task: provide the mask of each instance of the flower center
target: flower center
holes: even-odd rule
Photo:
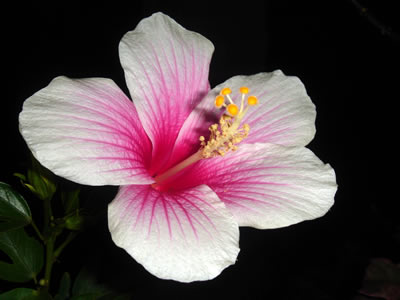
[[[246,96],[249,92],[249,88],[245,87],[240,87],[240,93],[242,94],[240,106],[236,105],[230,96],[232,92],[231,89],[227,88],[222,89],[220,93],[215,99],[215,105],[218,109],[223,107],[227,110],[220,119],[218,124],[212,124],[209,128],[211,134],[207,142],[204,136],[200,136],[200,148],[197,152],[168,170],[154,178],[156,182],[152,185],[155,189],[164,181],[190,165],[202,159],[210,158],[220,156],[224,156],[229,150],[234,151],[238,149],[237,144],[249,135],[250,127],[247,123],[241,126],[241,121],[247,112],[250,106],[254,106],[258,103],[258,99],[254,96],[247,97],[247,105],[245,104]],[[225,102],[226,98],[228,101],[227,105]]]

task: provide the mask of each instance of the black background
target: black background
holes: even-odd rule
[[[1,106],[1,166],[0,179],[17,187],[19,183],[11,174],[16,171],[23,172],[28,159],[28,151],[18,131],[18,115],[26,98],[45,86],[56,76],[111,78],[128,94],[118,56],[118,44],[124,33],[135,28],[139,21],[157,11],[163,11],[185,27],[200,33],[212,41],[216,48],[210,70],[211,87],[233,76],[282,69],[286,74],[300,77],[317,108],[317,134],[309,146],[323,161],[331,164],[336,172],[339,187],[334,207],[323,218],[276,230],[260,230],[241,228],[241,250],[237,262],[212,281],[184,284],[155,278],[110,241],[104,213],[97,226],[84,233],[70,247],[55,267],[54,290],[63,271],[70,271],[73,277],[83,264],[87,264],[100,281],[109,284],[118,291],[129,291],[138,299],[174,298],[179,299],[216,298],[222,294],[232,299],[353,299],[361,285],[366,266],[372,257],[386,257],[400,263],[400,244],[393,236],[400,231],[397,174],[398,146],[399,58],[400,43],[397,35],[396,12],[390,1],[359,1],[368,10],[366,15],[351,1],[246,1],[241,3],[209,1],[194,2],[142,1],[95,3],[62,2],[50,5],[22,3],[3,9],[3,70]],[[116,192],[115,187],[83,188],[91,205],[104,210]],[[374,25],[373,15],[380,22]]]

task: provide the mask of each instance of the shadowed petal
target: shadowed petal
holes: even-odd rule
[[[269,144],[242,144],[237,151],[228,153],[227,156],[201,160],[180,178],[175,179],[173,186],[177,189],[199,184],[208,184],[234,215],[240,226],[249,226],[262,229],[285,227],[302,221],[316,218],[325,214],[334,203],[334,196],[337,188],[334,170],[327,164],[323,164],[309,149],[302,147],[285,147]]]
[[[127,84],[145,130],[153,144],[153,156],[151,174],[158,172],[168,160],[178,133],[184,121],[196,105],[209,91],[208,75],[210,61],[214,48],[211,42],[199,34],[186,30],[169,17],[161,13],[156,13],[150,17],[142,20],[134,30],[126,34],[121,41],[119,49],[121,63],[124,69]]]
[[[115,84],[111,79],[97,78],[73,80],[65,77],[57,77],[49,85],[26,100],[19,118],[21,133],[33,154],[43,165],[58,175],[81,184],[98,185],[142,184],[153,182],[146,169],[151,158],[151,144],[142,127],[133,104]]]
[[[187,282],[212,279],[228,266],[234,263],[239,252],[238,243],[239,235],[238,226],[225,206],[211,189],[204,185],[199,186],[176,193],[162,193],[147,185],[133,185],[121,187],[117,196],[109,206],[108,214],[109,226],[113,241],[120,247],[124,248],[130,255],[150,272],[160,278]]]

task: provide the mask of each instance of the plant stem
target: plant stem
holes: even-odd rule
[[[33,280],[35,285],[39,284],[38,283],[36,275],[33,275]]]
[[[44,220],[44,227],[43,232],[44,238],[44,242],[46,246],[45,274],[44,277],[44,290],[47,291],[49,290],[52,269],[54,261],[54,245],[57,235],[57,231],[54,227],[52,222],[54,218],[52,214],[51,203],[51,198],[47,198],[43,200]]]
[[[32,218],[31,224],[39,238],[40,238],[40,240],[44,241],[44,238],[40,231],[33,220]]]
[[[76,232],[71,232],[67,237],[63,243],[54,251],[54,258],[60,257],[59,256],[65,247],[76,237],[78,233]]]
[[[44,218],[44,235],[45,235],[49,234],[50,224],[53,218],[51,206],[51,199],[49,198],[47,198],[43,200]]]
[[[47,292],[49,290],[51,275],[52,268],[54,260],[54,245],[56,237],[56,233],[54,231],[46,242],[46,259],[44,283],[45,283],[44,288]]]

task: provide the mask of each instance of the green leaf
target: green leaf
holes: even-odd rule
[[[30,210],[28,205],[24,198],[7,184],[0,181],[0,232],[18,228],[22,227],[30,223],[32,219]]]
[[[134,297],[130,294],[120,294],[112,293],[114,294],[107,295],[100,298],[99,300],[130,300]]]
[[[69,300],[128,300],[132,299],[132,295],[128,294],[125,294],[119,295],[116,293],[110,292],[106,294],[93,293],[76,296],[74,296]]]
[[[103,295],[97,293],[93,293],[91,294],[87,294],[76,296],[74,296],[70,299],[73,300],[96,300],[101,299],[99,298]]]
[[[97,281],[95,277],[86,267],[82,268],[77,277],[75,280],[72,291],[73,295],[76,295],[93,294],[97,293],[101,294],[108,291],[107,287],[103,285],[97,283]]]
[[[71,283],[71,278],[68,272],[65,272],[62,277],[60,283],[59,290],[57,294],[54,299],[55,300],[65,300],[69,299],[70,295]]]
[[[126,294],[121,294],[113,290],[106,284],[102,284],[98,282],[94,274],[87,268],[83,267],[76,278],[73,285],[72,292],[72,296],[69,300],[127,300],[132,299],[132,295],[125,293]]]
[[[0,249],[9,256],[13,263],[9,263],[0,261],[0,279],[16,282],[25,282],[34,279],[36,282],[36,276],[41,270],[43,266],[43,253],[44,253],[42,245],[35,239],[27,235],[23,228],[0,233]]]
[[[82,268],[74,282],[72,290],[73,298],[72,296],[71,300],[81,300],[98,299],[101,297],[111,293],[110,289],[106,285],[100,284],[97,281],[95,277],[86,267]]]
[[[46,292],[42,293],[44,292],[39,293],[38,291],[32,289],[24,288],[18,288],[11,290],[2,294],[0,294],[0,299],[11,300],[50,300],[52,299],[50,295]]]
[[[10,291],[0,294],[0,298],[2,299],[15,300],[21,300],[30,299],[30,297],[36,297],[37,291],[33,290],[34,289],[22,288],[17,288]]]

